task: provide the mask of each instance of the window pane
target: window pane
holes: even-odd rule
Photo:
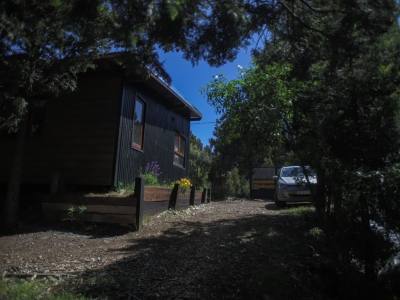
[[[135,124],[138,123],[143,123],[143,106],[144,106],[143,102],[137,99],[135,102],[134,120]]]
[[[181,135],[177,134],[175,134],[174,147],[174,164],[184,167],[185,163],[185,145],[186,141]]]
[[[177,154],[174,154],[174,163],[181,166],[184,166],[184,158],[181,156]]]
[[[138,145],[142,146],[143,126],[144,125],[137,123],[139,124],[135,124],[134,129],[134,143]]]
[[[143,148],[143,144],[144,126],[144,102],[139,99],[136,99],[135,103],[134,112],[134,118],[133,139],[133,144],[136,145],[140,146],[141,150]]]

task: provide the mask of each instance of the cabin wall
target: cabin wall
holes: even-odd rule
[[[23,176],[23,183],[36,184],[48,184],[51,180],[51,176],[57,172],[61,175],[61,179],[67,184],[78,185],[95,185],[112,186],[113,178],[115,154],[115,148],[118,131],[119,108],[122,86],[122,79],[116,75],[97,73],[92,73],[80,76],[77,91],[63,96],[56,100],[50,101],[45,112],[45,117],[39,131],[28,138],[25,149]],[[0,182],[7,182],[10,171],[12,156],[14,151],[15,139],[11,138],[1,138],[0,157]]]
[[[188,118],[174,112],[163,104],[161,96],[158,96],[150,91],[144,89],[139,85],[125,84],[123,90],[119,138],[115,177],[114,184],[129,184],[134,182],[134,178],[140,175],[148,162],[155,161],[159,162],[161,174],[160,181],[170,182],[187,175],[188,166],[190,122]],[[138,95],[146,102],[145,121],[144,146],[143,151],[139,151],[132,148],[133,115],[134,109],[134,100]],[[186,143],[185,168],[173,165],[174,146],[175,132],[178,132],[186,138]]]

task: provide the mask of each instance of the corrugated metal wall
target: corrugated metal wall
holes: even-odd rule
[[[123,90],[120,126],[114,185],[133,183],[135,177],[140,175],[148,162],[155,161],[159,163],[161,171],[160,180],[169,182],[187,175],[188,161],[183,168],[173,165],[174,143],[175,133],[178,132],[186,138],[186,160],[188,159],[189,147],[189,142],[190,120],[174,112],[166,107],[163,103],[162,99],[150,91],[144,89],[139,86],[135,86],[131,84],[125,84]],[[139,95],[146,104],[144,138],[144,146],[143,151],[139,151],[132,148],[132,140],[134,100]]]

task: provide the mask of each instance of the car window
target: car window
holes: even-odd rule
[[[299,168],[297,167],[290,167],[288,168],[283,168],[281,174],[282,177],[293,177],[298,176],[299,170]]]
[[[301,167],[289,167],[285,168],[282,168],[281,173],[281,177],[303,177],[304,175],[303,171]],[[311,177],[315,176],[315,172],[309,167],[307,166],[305,167],[308,173],[308,176],[312,176]]]

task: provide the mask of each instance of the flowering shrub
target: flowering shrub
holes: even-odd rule
[[[155,176],[155,177],[159,177],[161,174],[159,163],[156,161],[151,161],[146,164],[144,171],[145,174],[149,173]]]
[[[145,166],[144,171],[142,175],[144,179],[145,183],[145,185],[159,185],[159,181],[158,178],[161,174],[159,163],[156,161],[150,161],[152,162],[148,162]]]
[[[187,178],[182,178],[178,180],[177,179],[176,183],[179,184],[180,189],[184,192],[189,189],[192,185],[190,180]]]

